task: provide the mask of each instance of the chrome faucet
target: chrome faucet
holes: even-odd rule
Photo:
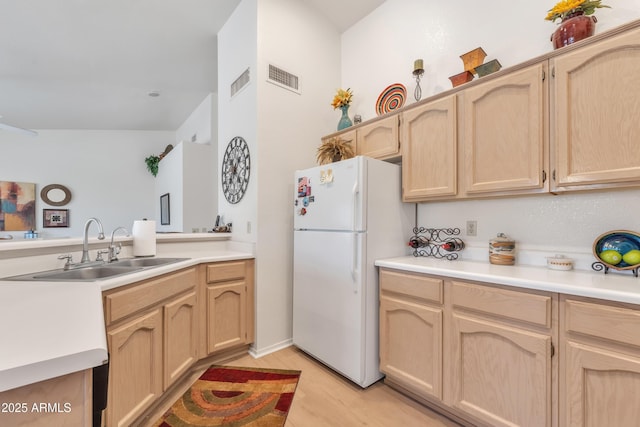
[[[90,261],[88,250],[88,230],[91,223],[95,222],[98,227],[99,232],[98,237],[99,240],[104,240],[105,236],[104,235],[103,228],[102,224],[98,218],[92,217],[87,220],[84,226],[83,247],[82,255],[80,263],[85,263]]]
[[[129,233],[128,230],[120,225],[112,231],[110,244],[108,250],[108,262],[110,263],[118,260],[117,255],[120,253],[122,245],[121,242],[114,246],[114,236],[117,230],[122,230],[128,237]]]

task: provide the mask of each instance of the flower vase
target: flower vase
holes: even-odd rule
[[[595,16],[586,16],[582,14],[582,11],[567,17],[563,20],[551,37],[554,49],[569,45],[593,35],[595,31],[595,24],[597,21]]]
[[[348,113],[349,105],[346,105],[339,107],[342,113],[341,117],[338,123],[337,130],[339,131],[346,128],[350,127],[353,124],[351,120],[348,115]]]

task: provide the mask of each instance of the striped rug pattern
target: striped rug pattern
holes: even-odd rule
[[[192,385],[154,425],[154,427],[173,427],[218,426],[238,427],[243,426],[252,427],[283,427],[285,422],[301,372],[292,370],[282,370],[216,366],[214,365],[204,372],[198,380]]]

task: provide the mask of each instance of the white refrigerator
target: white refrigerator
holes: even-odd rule
[[[360,156],[347,160],[295,172],[294,222],[293,343],[299,348],[363,388],[383,378],[379,371],[378,318],[379,309],[378,276],[374,263],[375,259],[409,254],[408,241],[411,232],[415,205],[401,203],[401,170],[399,165]]]

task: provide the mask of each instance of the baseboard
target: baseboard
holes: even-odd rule
[[[293,344],[292,339],[288,339],[272,345],[271,345],[261,349],[256,349],[254,344],[249,350],[250,355],[255,358],[259,358],[291,346]]]
[[[440,403],[435,402],[420,396],[419,396],[412,391],[404,387],[398,383],[387,377],[384,378],[384,384],[413,400],[427,407],[445,417],[459,424],[464,427],[478,427],[478,425],[471,422],[455,413],[448,407]]]

